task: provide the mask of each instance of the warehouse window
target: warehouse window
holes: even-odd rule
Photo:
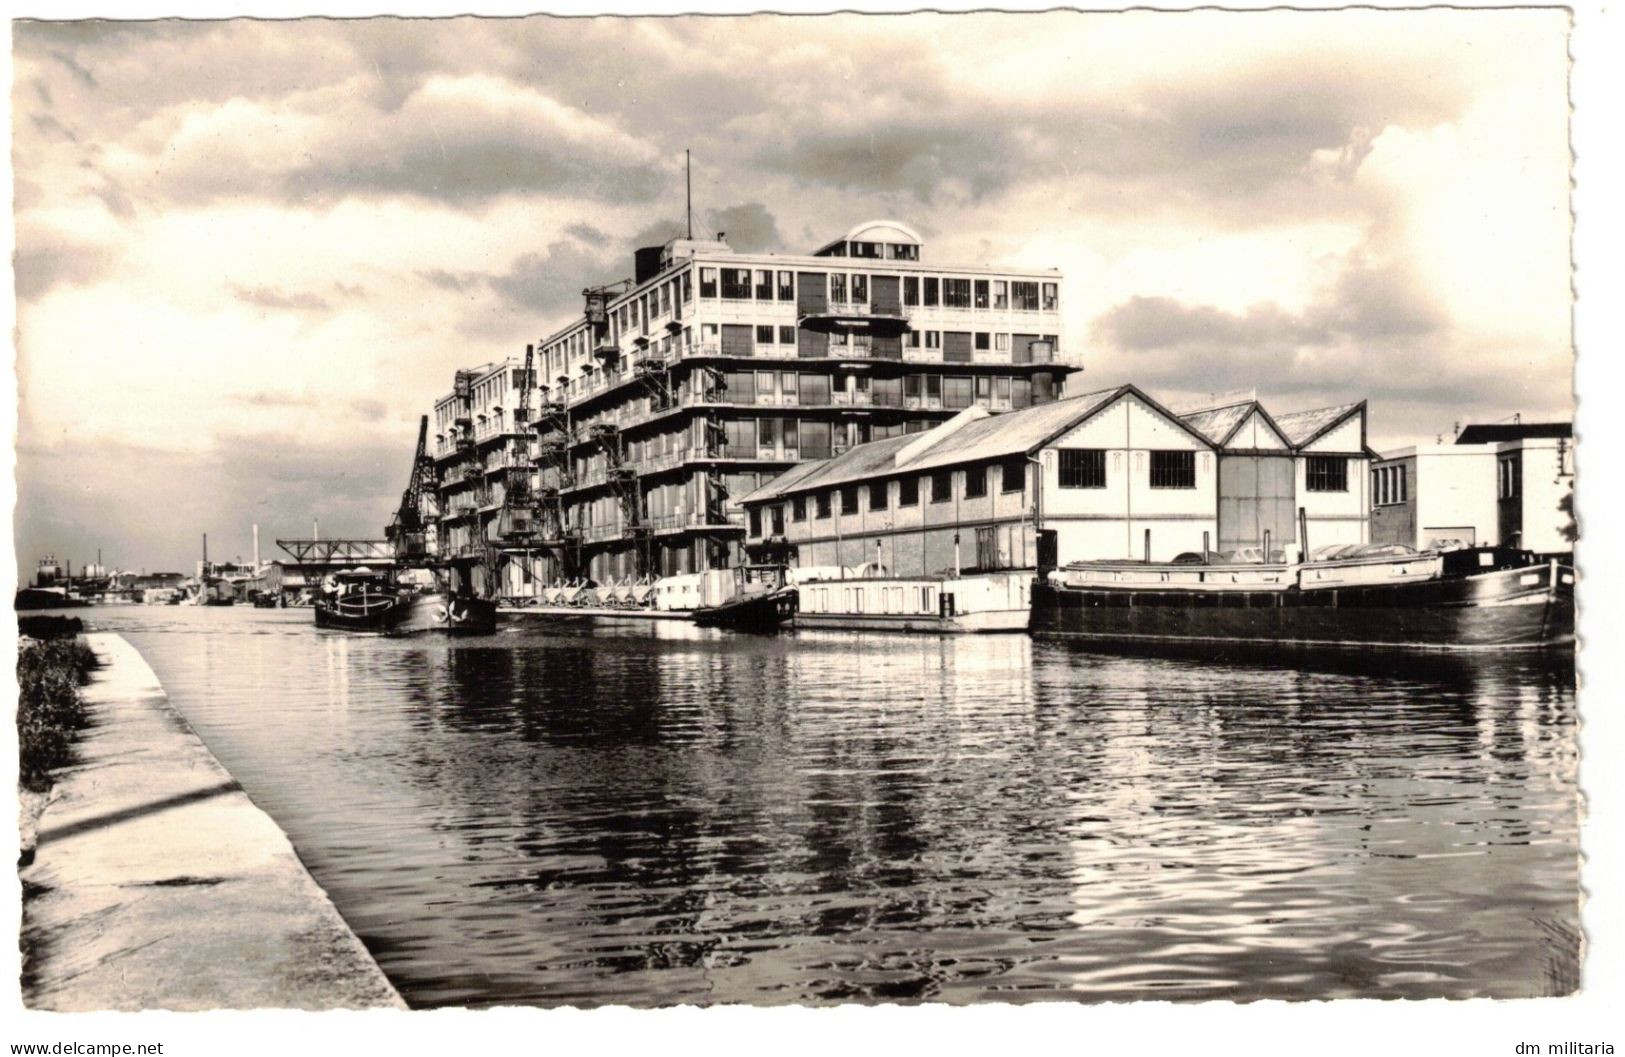
[[[952,498],[952,471],[939,471],[931,474],[931,502],[946,502]]]
[[[974,349],[978,351],[986,351],[990,349],[990,335],[986,332],[974,332]]]
[[[1007,310],[1009,306],[1009,300],[1008,293],[1010,284],[1006,281],[993,281],[993,306],[995,310]]]
[[[828,405],[831,401],[831,387],[829,375],[800,374],[798,381],[798,390],[799,402],[804,405]]]
[[[902,289],[903,305],[908,306],[918,306],[920,297],[919,276],[904,276],[902,282]]]
[[[915,477],[907,477],[899,480],[899,489],[898,507],[917,506],[919,494],[919,479]]]
[[[948,278],[943,281],[943,306],[951,308],[972,308],[972,282],[968,279]]]
[[[1106,468],[1105,451],[1100,449],[1059,449],[1059,488],[1082,489],[1098,489],[1106,487]]]
[[[758,508],[754,508],[749,511],[749,532],[752,537],[760,537],[762,534],[761,527],[762,529],[761,510]]]
[[[777,295],[779,301],[791,301],[795,300],[794,285],[794,273],[790,271],[778,271],[777,276]]]
[[[771,301],[774,297],[773,274],[771,270],[757,269],[755,273],[755,299],[763,301]]]
[[[828,277],[828,300],[835,304],[844,304],[847,300],[847,276],[843,273],[831,273]]]
[[[951,376],[943,379],[943,404],[944,408],[959,409],[970,407],[973,402],[973,380],[968,376]]]
[[[751,300],[751,270],[747,269],[723,268],[721,272],[722,299],[741,300]]]
[[[1000,463],[1001,485],[1001,491],[1005,493],[1020,492],[1024,490],[1025,482],[1026,459],[1022,455],[1004,460]]]
[[[989,280],[975,280],[974,285],[974,308],[985,310],[989,307]]]
[[[819,519],[826,519],[830,517],[831,513],[831,494],[827,491],[816,493],[815,500],[815,516]]]
[[[1309,492],[1348,492],[1347,459],[1342,457],[1312,456],[1307,459],[1306,474],[1306,487]]]
[[[1018,282],[1011,283],[1013,309],[1020,311],[1037,311],[1039,307],[1039,284],[1035,282]]]
[[[715,299],[718,295],[718,282],[717,269],[703,266],[700,270],[700,297]]]
[[[1044,283],[1042,287],[1042,306],[1044,311],[1055,311],[1058,307],[1058,283]]]
[[[792,498],[791,503],[791,520],[794,522],[802,522],[806,520],[806,508],[805,497],[799,495]]]
[[[859,513],[859,488],[855,485],[848,485],[840,488],[840,509],[842,515],[852,515]]]
[[[866,304],[868,300],[868,290],[867,275],[860,273],[851,276],[851,301],[856,304]]]
[[[783,345],[792,346],[797,343],[795,326],[782,325],[778,327],[778,335],[779,343]]]
[[[1192,489],[1196,487],[1195,463],[1195,451],[1151,451],[1150,456],[1150,487],[1160,489]]]
[[[757,325],[755,329],[755,340],[758,345],[770,345],[775,343],[775,328],[771,325]]]
[[[924,285],[923,304],[927,307],[937,306],[939,302],[939,285],[940,281],[938,277],[930,276],[924,278]]]
[[[979,466],[970,468],[965,471],[965,487],[964,494],[967,499],[985,497],[987,493],[987,468]]]
[[[888,498],[889,483],[884,481],[872,482],[869,487],[869,510],[878,511],[886,510],[888,506]]]

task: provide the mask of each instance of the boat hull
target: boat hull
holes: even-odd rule
[[[1415,582],[1343,588],[1218,592],[1077,587],[1047,581],[1034,585],[1033,634],[1039,635],[1119,642],[1244,642],[1431,649],[1526,649],[1564,646],[1574,641],[1573,571],[1554,562],[1475,575]]]
[[[796,613],[797,593],[792,589],[736,599],[715,606],[699,607],[693,611],[692,619],[696,626],[755,632],[775,631]]]
[[[832,580],[812,579],[801,584],[803,598],[793,623],[799,629],[882,631],[948,634],[1027,631],[1032,613],[1030,589],[1035,572],[1025,570],[946,577],[858,577]]]
[[[480,599],[450,599],[444,594],[434,592],[423,594],[404,594],[364,606],[349,607],[337,606],[324,601],[315,605],[315,624],[320,628],[361,632],[401,634],[441,631],[453,634],[488,634],[495,630],[497,618],[496,602]]]

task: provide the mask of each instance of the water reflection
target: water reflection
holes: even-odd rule
[[[1573,665],[1564,658],[1353,654],[1125,657],[1007,636],[947,639],[825,634],[755,638],[667,624],[613,629],[527,624],[467,642],[317,635],[297,613],[103,610],[97,619],[126,629],[209,745],[279,823],[409,1000],[416,1004],[767,1002],[1549,994],[1573,989],[1578,953]]]

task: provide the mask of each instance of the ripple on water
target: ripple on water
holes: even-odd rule
[[[247,790],[278,822],[408,1000],[418,1005],[898,1001],[1518,995],[1564,993],[1578,980],[1574,668],[1527,658],[1406,658],[1369,654],[1239,658],[1127,657],[1002,636],[937,639],[833,634],[753,638],[667,625],[588,630],[521,622],[480,640],[384,639],[315,632],[302,611],[115,607],[95,611],[95,624],[126,633],[153,665],[180,709]]]

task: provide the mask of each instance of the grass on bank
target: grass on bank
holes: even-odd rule
[[[93,650],[78,636],[20,639],[17,674],[20,691],[17,715],[19,739],[19,782],[26,791],[45,792],[52,784],[51,772],[69,762],[75,733],[85,725],[85,711],[80,690],[97,664]]]

